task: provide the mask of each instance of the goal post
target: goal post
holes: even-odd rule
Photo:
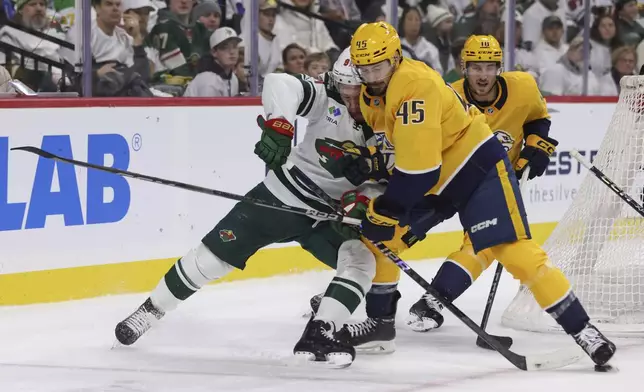
[[[639,335],[644,333],[644,219],[596,177],[589,172],[584,179],[574,200],[544,245],[550,261],[561,269],[571,282],[573,290],[590,315],[592,321],[605,333],[620,336]],[[644,76],[628,76],[620,79],[621,93],[609,126],[593,164],[638,202],[644,201]],[[544,332],[561,330],[554,320],[539,307],[529,290],[522,286],[517,294],[502,316],[502,324],[515,329]]]

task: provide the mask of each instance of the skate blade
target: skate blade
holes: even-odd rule
[[[111,350],[118,349],[126,346],[123,345],[123,344],[118,341],[118,339],[115,339],[110,349]]]
[[[345,368],[351,365],[353,361],[351,355],[344,353],[328,354],[326,357],[326,361],[322,361],[316,360],[316,356],[312,353],[299,351],[294,353],[294,356],[297,363],[304,365],[317,366],[335,369]]]
[[[407,319],[406,324],[409,328],[416,332],[427,332],[433,329],[438,328],[438,323],[430,318],[419,318],[416,316]]]
[[[389,354],[395,352],[396,346],[394,341],[375,341],[356,346],[355,347],[356,352],[361,354],[374,355]]]
[[[603,365],[595,365],[594,367],[594,371],[596,372],[600,372],[604,373],[608,372],[611,373],[615,373],[619,372],[619,368],[609,363],[607,363]]]

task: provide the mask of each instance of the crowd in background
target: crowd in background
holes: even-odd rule
[[[91,26],[92,88],[94,96],[168,96],[213,97],[246,95],[249,91],[250,47],[251,22],[249,8],[255,4],[259,7],[257,64],[260,84],[266,74],[274,72],[305,73],[314,77],[328,70],[342,49],[349,45],[352,32],[362,23],[388,19],[391,7],[382,0],[206,0],[92,0]],[[0,90],[7,91],[6,79],[15,78],[39,92],[81,91],[79,51],[72,48],[81,45],[74,0],[4,0],[4,16],[0,21],[0,75]],[[581,95],[584,69],[583,0],[516,0],[514,69],[531,73],[545,95]],[[399,0],[398,26],[406,56],[423,61],[442,74],[448,83],[461,78],[460,52],[467,37],[473,34],[492,34],[503,44],[507,12],[501,0]],[[588,95],[618,96],[620,77],[637,73],[644,62],[644,21],[641,17],[641,8],[636,0],[595,0],[592,4],[592,22],[590,30],[590,68],[587,79]],[[34,31],[54,39],[45,39]]]

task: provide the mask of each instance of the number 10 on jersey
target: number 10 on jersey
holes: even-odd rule
[[[423,123],[425,119],[425,115],[424,100],[409,100],[402,103],[397,112],[396,117],[402,118],[402,125],[419,124]]]

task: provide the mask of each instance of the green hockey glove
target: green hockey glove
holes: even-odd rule
[[[292,124],[285,119],[281,118],[277,118],[265,120],[261,115],[257,117],[258,126],[263,130],[259,143],[256,143],[254,153],[260,157],[267,165],[269,169],[273,170],[286,163],[287,158],[291,150],[291,146],[294,134],[294,128]]]
[[[359,219],[364,219],[369,203],[370,199],[356,191],[352,190],[344,193],[341,198],[341,204],[346,213],[346,216]],[[360,232],[358,226],[349,225],[334,221],[331,224],[332,228],[346,239],[360,239]]]

